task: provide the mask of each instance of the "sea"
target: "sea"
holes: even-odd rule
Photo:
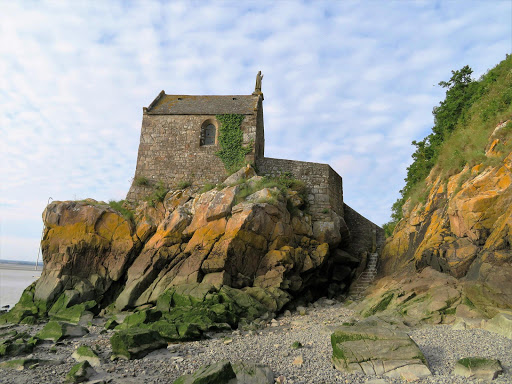
[[[0,260],[0,309],[11,309],[18,301],[25,288],[40,277],[42,270],[42,266],[41,262],[37,268],[35,263],[4,260]]]

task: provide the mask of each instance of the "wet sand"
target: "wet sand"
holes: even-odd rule
[[[38,270],[34,270],[35,266],[27,264],[7,263],[0,263],[0,308],[8,305],[12,307],[19,299],[24,289],[40,277],[42,268],[40,265]]]

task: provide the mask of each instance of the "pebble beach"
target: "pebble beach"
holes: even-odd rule
[[[362,383],[378,384],[391,383],[403,383],[403,380],[368,376],[360,374],[347,374],[333,369],[330,360],[332,352],[330,335],[335,327],[346,322],[357,320],[353,311],[339,302],[323,300],[309,306],[306,311],[287,313],[271,321],[260,329],[248,331],[236,330],[232,332],[212,334],[210,339],[168,345],[167,349],[154,351],[142,359],[129,361],[124,360],[110,361],[110,338],[114,331],[104,331],[100,319],[94,319],[93,325],[88,326],[90,333],[82,338],[65,340],[52,349],[52,343],[39,345],[32,354],[39,359],[61,360],[59,365],[44,365],[22,371],[2,371],[1,383],[53,383],[62,381],[75,362],[71,355],[78,346],[86,344],[95,349],[103,360],[101,366],[95,368],[97,373],[90,379],[114,383],[171,383],[182,374],[191,373],[201,366],[225,359],[232,361],[242,360],[268,365],[277,377],[282,376],[284,383],[295,384]],[[476,356],[496,358],[501,361],[505,372],[492,382],[499,384],[512,382],[512,340],[482,329],[454,330],[447,324],[412,329],[409,333],[425,355],[433,375],[418,382],[435,384],[464,383],[482,383],[478,380],[472,380],[450,374],[455,363],[461,357]],[[12,328],[34,332],[43,326],[39,325],[34,327],[16,326]],[[292,348],[292,343],[299,341],[303,346],[297,349]]]

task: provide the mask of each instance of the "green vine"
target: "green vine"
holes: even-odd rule
[[[220,150],[216,154],[222,161],[227,171],[231,173],[236,171],[245,165],[245,156],[253,150],[253,144],[252,143],[247,146],[243,146],[243,133],[241,129],[241,124],[245,116],[237,114],[222,114],[215,117],[220,122],[219,135]]]

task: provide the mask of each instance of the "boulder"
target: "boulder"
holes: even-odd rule
[[[168,345],[163,338],[154,330],[138,328],[130,328],[115,333],[110,339],[112,347],[112,358],[134,359],[143,357],[154,350],[166,347]]]
[[[85,335],[89,332],[85,327],[64,322],[60,321],[49,321],[43,328],[36,336],[38,338],[42,340],[51,340],[56,342],[65,338],[81,337]]]
[[[490,381],[496,378],[499,374],[503,372],[503,369],[499,360],[479,357],[466,357],[468,358],[463,358],[457,361],[453,373],[462,376],[469,378],[485,380],[486,381]]]
[[[192,374],[183,376],[177,379],[173,384],[274,384],[274,375],[271,369],[264,365],[245,362],[239,362],[231,363],[225,359],[221,361],[210,365],[203,366]]]
[[[96,373],[91,366],[88,361],[84,361],[74,365],[66,376],[65,383],[78,383],[88,381],[91,376]]]
[[[251,165],[247,164],[248,165],[243,168],[242,168],[228,177],[228,178],[224,180],[223,184],[228,185],[228,186],[236,184],[244,180],[248,180],[252,178],[257,175],[254,169]]]
[[[86,361],[92,366],[100,366],[101,362],[99,357],[92,349],[92,348],[86,345],[82,345],[79,347],[73,352],[72,357],[78,362],[82,362]]]
[[[412,374],[420,378],[431,375],[424,356],[418,347],[405,331],[379,320],[372,319],[357,325],[337,327],[331,337],[333,352],[332,361],[336,369],[347,372],[361,372],[367,375],[382,375],[393,378],[399,378],[403,375]]]
[[[29,368],[34,368],[41,365],[59,365],[63,363],[62,361],[58,360],[49,360],[33,358],[23,358],[17,359],[10,360],[0,363],[0,369],[16,370],[20,371]]]
[[[274,376],[273,372],[269,367],[265,365],[246,362],[238,362],[232,363],[232,367],[236,375],[236,383],[241,384],[274,384]]]
[[[232,367],[230,362],[226,360],[222,360],[222,361],[209,365],[201,367],[197,371],[190,375],[186,375],[182,376],[173,382],[173,384],[221,384],[228,384],[231,379],[235,379],[236,375]]]
[[[30,337],[27,333],[19,333],[14,330],[6,334],[0,335],[0,357],[7,356],[13,357],[26,354],[31,353],[38,340]]]
[[[483,328],[489,331],[497,333],[510,339],[512,339],[512,314],[500,313],[488,321],[484,323]]]

